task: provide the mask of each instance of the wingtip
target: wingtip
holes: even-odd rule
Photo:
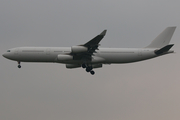
[[[175,29],[178,27],[176,26],[171,26],[166,28]]]
[[[100,35],[105,36],[107,31],[108,30],[104,30]]]

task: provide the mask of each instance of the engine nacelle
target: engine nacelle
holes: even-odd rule
[[[58,57],[58,61],[64,61],[73,60],[73,56],[69,55],[58,55],[57,59]]]
[[[81,67],[81,65],[79,64],[66,64],[66,68],[70,69],[75,68]]]
[[[87,52],[88,50],[88,48],[83,46],[72,46],[71,49],[72,53],[76,53]]]
[[[92,67],[95,68],[101,68],[102,66],[102,64],[93,64]]]

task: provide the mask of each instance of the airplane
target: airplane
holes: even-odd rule
[[[82,67],[87,71],[85,72],[90,72],[93,76],[95,73],[93,69],[97,68],[101,68],[104,64],[111,64],[130,63],[149,59],[157,57],[171,53],[175,52],[169,49],[175,44],[169,44],[169,43],[176,28],[177,27],[167,27],[164,31],[157,36],[147,47],[141,48],[99,48],[100,44],[99,43],[104,37],[106,34],[107,29],[105,30],[91,40],[84,44],[79,45],[70,47],[19,47],[10,49],[5,53],[2,55],[6,58],[18,62],[18,68],[21,68],[21,62],[46,62],[61,63],[66,65],[66,68],[70,68],[69,69]]]

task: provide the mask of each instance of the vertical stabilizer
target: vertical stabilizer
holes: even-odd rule
[[[164,31],[157,36],[151,43],[151,44],[146,47],[148,48],[161,48],[169,44],[169,43],[176,28],[177,27],[167,27]]]

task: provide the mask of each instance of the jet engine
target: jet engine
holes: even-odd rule
[[[58,57],[57,57],[59,61],[62,61],[73,60],[73,56],[69,55],[58,55]]]
[[[75,68],[81,67],[81,65],[79,64],[66,64],[66,68],[70,69]]]
[[[94,64],[93,63],[92,68],[101,68],[102,66],[102,64]]]
[[[71,49],[72,53],[78,53],[87,52],[88,48],[83,46],[72,46]]]

